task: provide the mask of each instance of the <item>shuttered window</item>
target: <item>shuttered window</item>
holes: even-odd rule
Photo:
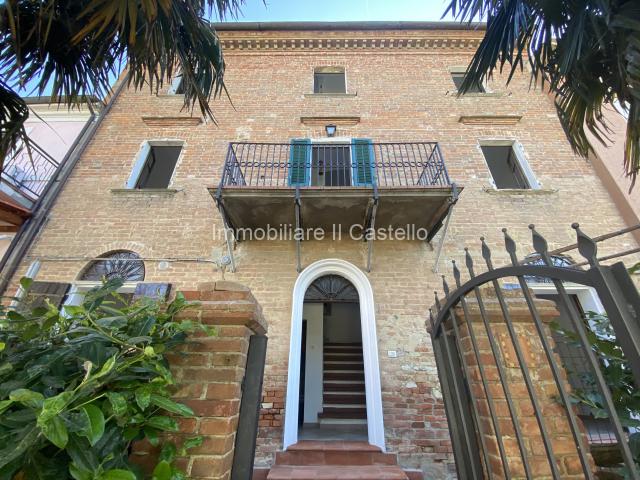
[[[290,186],[305,186],[309,184],[309,173],[311,161],[311,139],[293,139],[290,143],[290,154],[289,165],[288,182]]]
[[[368,139],[352,139],[351,148],[352,169],[354,170],[353,181],[354,186],[372,186],[375,179],[374,166],[374,153],[372,143],[372,141]]]
[[[68,283],[54,282],[34,281],[28,291],[26,295],[22,298],[18,307],[19,311],[31,310],[40,307],[46,307],[47,300],[55,306],[59,308],[63,304],[70,286]]]

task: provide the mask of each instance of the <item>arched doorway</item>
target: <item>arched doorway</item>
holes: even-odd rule
[[[358,268],[346,261],[335,259],[317,261],[305,269],[299,276],[294,287],[293,298],[289,363],[285,416],[284,449],[298,441],[298,431],[300,415],[301,391],[304,387],[301,378],[303,327],[305,304],[305,295],[309,301],[335,297],[353,305],[357,295],[360,325],[358,331],[361,335],[362,367],[364,374],[364,387],[366,411],[366,437],[370,443],[384,449],[384,434],[375,316],[372,290],[366,275]]]

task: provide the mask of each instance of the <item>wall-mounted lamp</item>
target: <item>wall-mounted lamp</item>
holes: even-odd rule
[[[337,129],[336,125],[331,125],[326,125],[325,128],[326,133],[328,137],[333,137],[335,134]]]

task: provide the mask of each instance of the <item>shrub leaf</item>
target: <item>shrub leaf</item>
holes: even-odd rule
[[[105,421],[103,413],[96,405],[88,404],[83,407],[83,410],[89,421],[86,429],[82,433],[89,441],[93,447],[100,439],[104,433]]]

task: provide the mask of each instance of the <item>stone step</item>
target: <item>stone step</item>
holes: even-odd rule
[[[338,369],[330,368],[325,368],[324,371],[325,374],[330,373],[356,373],[364,375],[364,370],[361,368],[336,368]]]
[[[310,466],[288,465],[275,465],[270,471],[266,480],[408,480],[408,477],[400,467],[396,465],[378,465],[356,466],[350,465],[337,467],[334,465],[318,465]]]
[[[323,426],[328,427],[339,426],[343,427],[347,426],[354,427],[362,425],[367,425],[367,419],[365,418],[360,419],[348,418],[319,418],[319,425],[322,429]]]
[[[356,346],[360,348],[362,348],[362,344],[361,342],[347,343],[339,343],[328,342],[324,343],[325,346],[340,347],[352,347]]]
[[[324,359],[324,364],[358,364],[363,365],[363,362],[362,358],[352,358],[348,356],[338,356],[338,360],[330,360]]]
[[[359,404],[366,404],[366,396],[364,392],[360,393],[339,393],[337,394],[325,392],[323,396],[323,402],[326,404],[344,404],[348,403]]]
[[[363,363],[352,363],[342,362],[338,363],[324,362],[324,371],[364,371]]]
[[[349,372],[345,373],[339,372],[325,372],[323,380],[326,381],[330,380],[349,381],[364,381],[364,372]]]
[[[335,361],[344,362],[354,362],[363,363],[363,356],[360,354],[325,354],[323,358],[324,362],[331,362]]]
[[[362,349],[358,347],[336,347],[324,346],[324,354],[345,354],[362,355]]]
[[[351,381],[325,381],[323,384],[323,388],[325,393],[330,392],[365,392],[365,385],[364,381],[357,382]]]
[[[323,412],[318,414],[318,418],[324,418],[322,419],[330,418],[353,419],[366,419],[366,406],[364,407],[329,407],[323,408]]]

